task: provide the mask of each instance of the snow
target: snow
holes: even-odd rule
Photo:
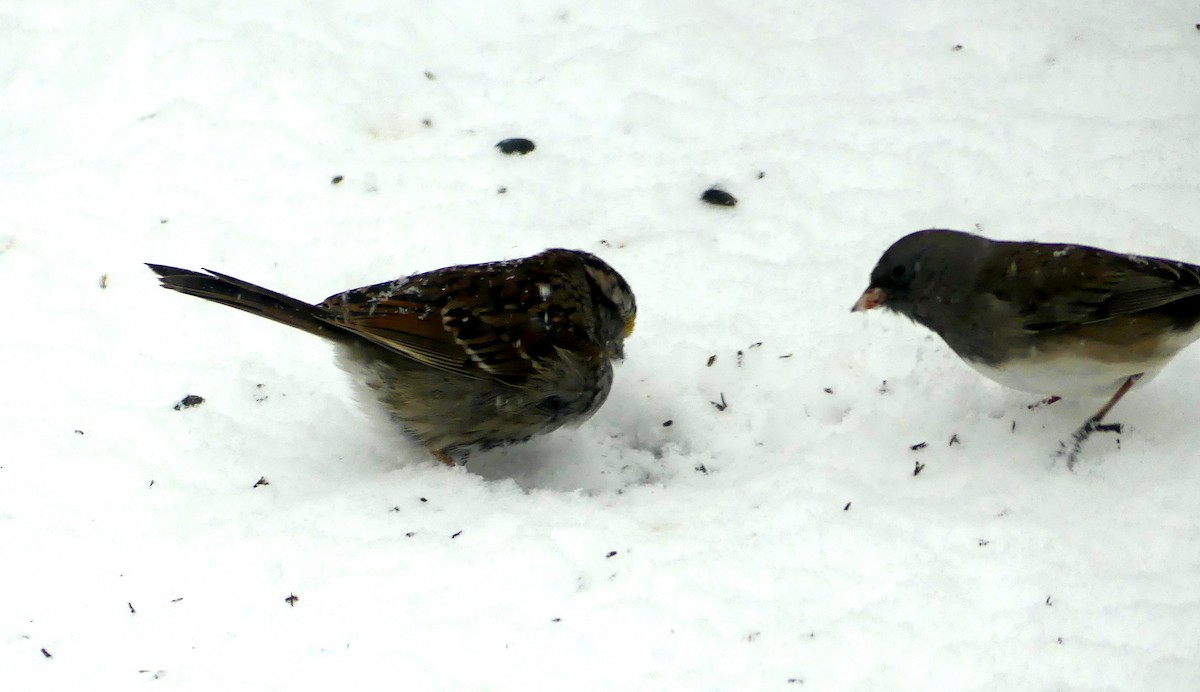
[[[878,255],[902,234],[938,226],[1200,262],[1200,16],[1188,2],[793,2],[161,3],[19,3],[4,10],[0,79],[0,286],[15,306],[0,345],[0,547],[0,666],[7,689],[420,689],[1200,689],[1200,485],[1193,350],[1114,409],[1127,433],[1090,440],[1074,473],[1053,455],[1096,403],[1066,400],[1043,409],[971,372],[934,336],[895,315],[849,313]],[[593,251],[623,274],[637,294],[639,318],[607,405],[583,427],[473,456],[465,468],[447,469],[389,427],[359,396],[319,338],[160,289],[142,261],[211,268],[308,300],[446,265],[521,257],[551,246]],[[528,156],[503,156],[494,144],[517,136],[537,144]],[[714,185],[738,198],[737,207],[705,205],[698,197]],[[188,393],[205,403],[174,411]]]

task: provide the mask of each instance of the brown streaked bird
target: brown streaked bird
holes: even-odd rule
[[[852,312],[884,306],[936,332],[966,363],[998,383],[1019,390],[1046,395],[1050,404],[1061,396],[1109,397],[1106,403],[1061,446],[1072,469],[1084,441],[1095,431],[1120,431],[1120,424],[1102,424],[1105,415],[1136,383],[1149,381],[1172,357],[1200,336],[1200,266],[1164,259],[1117,253],[1084,245],[997,241],[958,231],[933,229],[915,232],[898,240],[882,255],[871,275],[869,286],[852,308]]]
[[[481,264],[454,266],[338,293],[314,305],[208,269],[204,273],[149,263],[164,287],[236,308],[330,339],[336,344],[340,363],[370,389],[397,424],[445,463],[454,465],[450,454],[474,446],[486,448],[518,442],[587,420],[605,402],[613,381],[612,362],[623,359],[623,341],[633,330],[637,310],[633,292],[621,275],[596,256],[579,250],[551,249],[526,258]]]

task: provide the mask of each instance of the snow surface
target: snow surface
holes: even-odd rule
[[[1070,400],[1042,409],[970,371],[934,336],[895,315],[849,313],[879,253],[903,233],[932,226],[977,230],[995,238],[1068,241],[1200,262],[1200,13],[1193,2],[612,2],[131,2],[11,3],[0,11],[0,287],[13,304],[0,358],[0,676],[5,690],[130,689],[682,690],[802,689],[1200,689],[1200,436],[1194,348],[1114,411],[1130,432],[1092,440],[1074,474],[1053,453],[1097,404]],[[552,245],[592,250],[620,270],[636,290],[641,314],[608,404],[585,426],[472,457],[466,468],[446,469],[362,407],[325,343],[299,332],[160,289],[142,261],[216,269],[306,299],[445,265],[525,256]],[[508,136],[533,139],[533,154],[505,157],[493,145]],[[739,198],[733,209],[698,201],[713,184]],[[198,408],[172,409],[188,393],[206,398]]]

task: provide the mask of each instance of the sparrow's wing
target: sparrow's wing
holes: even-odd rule
[[[586,333],[572,339],[573,321],[569,319],[572,301],[570,277],[552,267],[527,264],[537,257],[525,260],[453,267],[340,293],[325,300],[318,307],[324,310],[326,320],[425,365],[456,374],[517,384],[540,369],[539,359],[551,354],[555,346],[587,342]]]

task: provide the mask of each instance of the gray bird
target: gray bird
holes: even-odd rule
[[[526,258],[481,264],[453,266],[339,293],[313,305],[211,270],[204,273],[149,263],[165,288],[227,305],[327,338],[336,344],[340,363],[377,396],[394,421],[444,463],[453,464],[451,453],[475,446],[486,448],[524,441],[531,437],[585,421],[603,405],[613,382],[612,362],[623,358],[623,340],[632,333],[636,315],[635,295],[621,275],[596,256],[579,250],[551,249]]]
[[[907,317],[937,333],[969,365],[998,383],[1016,389],[1049,396],[1048,404],[1065,395],[1109,397],[1107,403],[1072,434],[1070,446],[1063,444],[1069,467],[1073,467],[1083,442],[1095,431],[1120,431],[1120,424],[1102,425],[1105,415],[1136,383],[1149,381],[1176,353],[1200,337],[1200,267],[1171,260],[1123,254],[1083,245],[996,241],[959,231],[926,229],[901,238],[882,255],[871,275],[870,284],[851,311],[868,310],[882,306]]]

